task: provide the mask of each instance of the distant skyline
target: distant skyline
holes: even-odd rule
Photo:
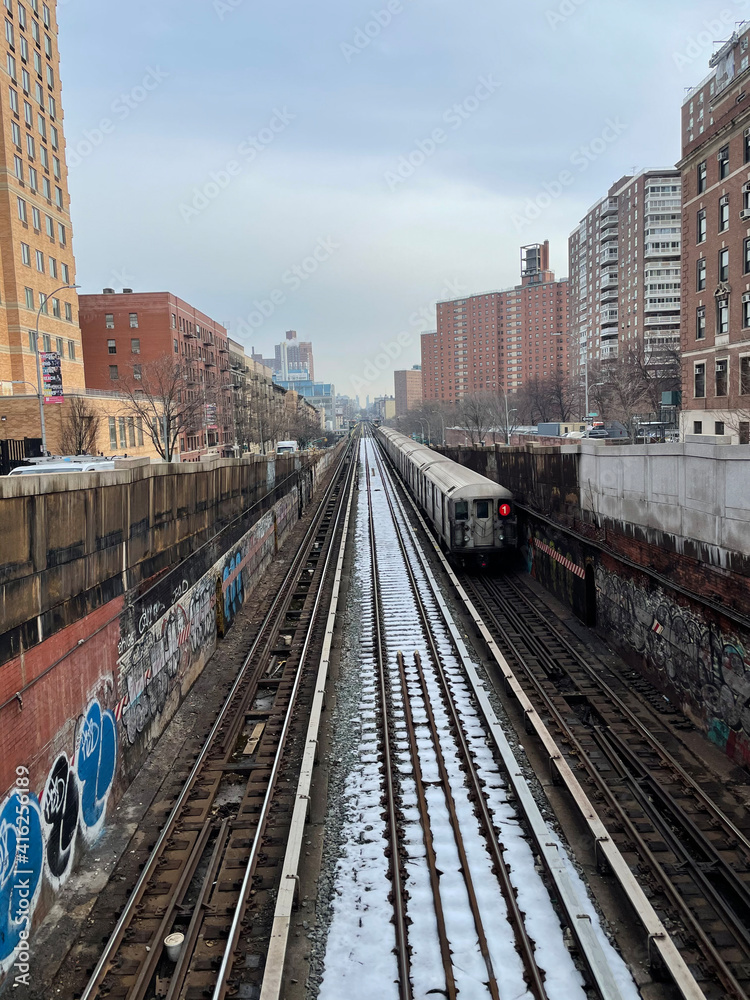
[[[145,291],[173,291],[228,327],[231,337],[267,357],[289,328],[315,344],[316,376],[349,396],[393,393],[392,371],[420,363],[419,334],[435,327],[434,301],[518,283],[521,244],[550,240],[553,269],[566,276],[568,234],[614,181],[635,169],[675,165],[679,157],[680,108],[686,90],[704,78],[715,42],[729,37],[737,21],[750,17],[750,0],[725,0],[724,4],[673,0],[531,0],[513,6],[482,0],[467,4],[438,0],[331,0],[324,9],[295,0],[260,6],[245,0],[135,0],[124,10],[85,0],[62,0],[59,5],[62,80],[76,259],[82,293],[126,286]]]

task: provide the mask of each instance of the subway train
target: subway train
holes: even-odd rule
[[[517,520],[512,492],[395,430],[380,427],[375,434],[438,536],[444,549],[461,565],[486,568],[517,548]]]

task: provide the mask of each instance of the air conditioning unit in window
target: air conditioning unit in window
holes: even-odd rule
[[[739,215],[741,220],[750,220],[750,208],[745,208],[740,211]]]

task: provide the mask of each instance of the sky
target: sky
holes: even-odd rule
[[[674,165],[680,157],[680,108],[686,91],[707,76],[710,54],[750,12],[750,0],[442,0],[274,0],[135,0],[117,5],[96,0],[59,0],[61,67],[77,279],[84,294],[107,287],[173,292],[229,328],[230,336],[267,357],[289,328],[314,344],[316,380],[333,382],[340,393],[362,398],[393,392],[392,371],[420,363],[419,334],[435,328],[435,301],[513,286],[520,280],[520,245],[550,240],[552,265],[559,277],[567,274],[567,237],[593,203],[620,177],[637,169]]]

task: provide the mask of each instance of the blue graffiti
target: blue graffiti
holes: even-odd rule
[[[41,813],[36,796],[14,791],[6,800],[0,812],[0,972],[12,966],[14,952],[21,940],[21,933],[30,928],[31,920],[38,898],[44,861]]]
[[[88,841],[94,840],[103,825],[107,802],[115,776],[117,752],[117,738],[115,717],[110,711],[103,711],[96,700],[89,708],[83,723],[77,754],[76,770],[80,788],[80,804],[81,832]]]
[[[232,560],[231,558],[223,572],[223,581],[226,582],[232,574],[236,573],[234,578],[224,591],[224,617],[227,622],[232,621],[244,601],[244,590],[242,578],[241,563],[241,555],[238,551]]]

